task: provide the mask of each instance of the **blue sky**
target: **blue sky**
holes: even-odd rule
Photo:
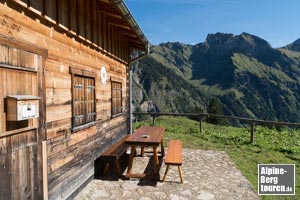
[[[205,41],[207,34],[219,32],[230,33],[237,35],[246,32],[262,38],[266,40],[274,47],[280,47],[290,43],[300,38],[300,0],[123,0],[142,30],[150,42],[155,45],[164,42],[180,42],[188,44],[196,44]]]

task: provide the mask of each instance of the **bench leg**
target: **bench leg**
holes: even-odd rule
[[[109,168],[110,164],[109,162],[107,163],[106,163],[103,173],[104,176],[107,172]]]
[[[181,182],[182,183],[183,183],[183,179],[181,167],[182,166],[178,165],[178,169]]]
[[[121,169],[120,164],[118,159],[115,160],[115,165],[119,176],[123,175],[121,173]]]
[[[164,182],[168,171],[169,169],[169,165],[167,165],[166,170],[164,174],[162,182],[163,181]]]

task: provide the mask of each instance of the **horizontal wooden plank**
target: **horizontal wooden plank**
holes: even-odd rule
[[[68,63],[64,63],[58,62],[54,60],[48,59],[46,59],[45,64],[45,69],[50,72],[58,72],[62,74],[69,74],[69,67]]]
[[[67,144],[68,140],[64,140],[66,141],[61,141],[60,143],[56,144],[55,145],[50,142],[47,142],[47,156],[51,156],[51,155],[62,151],[66,149],[68,145]]]
[[[96,134],[97,134],[96,126],[93,126],[89,128],[81,131],[79,131],[71,135],[71,139],[69,143],[67,144],[71,146],[85,140],[86,139]]]
[[[75,156],[74,155],[70,155],[66,157],[64,155],[64,157],[49,165],[49,167],[48,171],[50,172],[54,171],[58,169],[69,162],[75,158]]]
[[[55,130],[53,130],[47,134],[47,137],[50,136],[48,137],[53,136],[50,138],[52,138],[48,146],[47,144],[49,155],[47,156],[50,156],[66,149],[74,145],[84,141],[93,136],[97,134],[95,125],[94,127],[91,127],[85,130],[79,131],[73,134],[68,134],[68,132],[65,133],[68,135],[63,135],[59,136]]]
[[[46,117],[46,121],[49,122],[57,121],[65,119],[68,119],[72,117],[71,106],[72,105],[63,105],[61,106],[49,106],[45,109],[47,110]]]
[[[76,166],[75,164],[70,166],[65,172],[61,174],[57,180],[53,182],[49,181],[49,188],[50,188],[49,192],[49,196],[54,199],[66,199],[70,193],[75,192],[75,191],[78,187],[92,176],[93,176],[94,170],[94,162],[92,161],[87,161],[87,162],[80,164],[79,162]],[[52,174],[51,173],[49,178],[51,178]],[[66,194],[66,191],[68,191],[68,194]]]
[[[71,122],[72,124],[71,118],[66,118],[68,119],[64,119],[56,121],[51,122],[47,122],[46,127],[47,127],[47,131],[49,130],[56,129],[61,130],[65,129],[69,129],[71,126]]]
[[[20,41],[19,39],[14,38],[7,35],[4,35],[0,33],[0,44],[3,45],[15,48],[25,50],[23,51],[31,52],[36,54],[41,55],[44,57],[47,57],[48,55],[48,50],[39,46],[35,45],[31,43],[26,42],[26,44],[24,41]],[[2,21],[4,20],[5,22],[5,18],[2,18],[0,15],[0,20]],[[14,23],[12,22],[7,22],[12,24]],[[17,24],[16,26],[18,26]]]
[[[66,89],[70,89],[71,87],[71,76],[69,75],[64,75],[57,72],[56,73],[50,72],[46,72],[46,88],[51,88]]]
[[[46,97],[47,95],[46,102],[46,106],[51,106],[58,105],[56,106],[65,105],[71,105],[71,102],[72,98],[71,91],[68,87],[68,89],[62,88],[64,89],[56,88],[46,88]]]

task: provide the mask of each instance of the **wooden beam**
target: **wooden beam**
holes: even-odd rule
[[[88,30],[87,26],[87,22],[86,24],[87,18],[87,2],[88,1],[84,0],[83,6],[83,10],[84,14],[83,13],[84,21],[84,38],[88,39],[87,38],[87,28]]]
[[[108,36],[107,31],[107,25],[108,27],[107,20],[107,16],[103,14],[102,15],[102,22],[103,26],[102,27],[103,43],[102,47],[106,50],[107,50],[107,34]]]
[[[45,1],[46,0],[42,0],[42,9],[41,13],[44,17],[46,10],[46,5],[44,4],[46,4]]]
[[[85,22],[86,32],[85,37],[88,41],[92,42],[92,12],[91,12],[92,10],[91,5],[92,1],[90,0],[85,0]]]
[[[117,29],[118,32],[121,32],[122,35],[126,35],[131,37],[138,38],[138,35],[134,32],[130,30],[126,29],[123,28],[118,26]]]
[[[250,143],[253,144],[254,142],[254,134],[255,126],[255,122],[251,122],[250,125]]]
[[[1,138],[14,135],[22,134],[22,133],[31,131],[36,130],[37,132],[38,126],[32,126],[30,127],[22,128],[14,130],[3,132],[5,133],[1,133],[0,138]]]
[[[121,27],[125,27],[125,29],[131,29],[131,27],[128,22],[125,21],[125,20],[112,17],[109,17],[109,19],[108,23],[118,25]]]
[[[120,11],[116,8],[115,8],[111,2],[108,2],[98,1],[96,6],[95,8],[100,11],[104,11],[104,12],[112,14],[121,15]]]
[[[67,21],[68,26],[68,28],[67,26],[68,30],[71,30],[71,0],[67,0],[67,4],[68,14],[68,23]]]
[[[76,33],[78,36],[80,32],[79,27],[79,0],[76,0],[76,25],[77,29]]]
[[[91,18],[91,41],[96,44],[97,44],[95,40],[94,39],[94,32],[97,27],[95,27],[95,8],[94,10],[95,4],[95,0],[91,0],[90,8]]]
[[[100,12],[111,17],[113,17],[119,19],[123,19],[121,15],[115,13],[111,13],[107,11],[100,10],[99,12]]]
[[[59,6],[59,0],[54,0],[56,3],[55,7],[56,6],[55,8],[56,12],[56,19],[55,20],[57,25],[59,21],[59,10],[58,6],[59,8],[58,4]]]
[[[23,41],[21,41],[15,38],[12,38],[8,36],[0,34],[0,44],[3,45],[9,46],[15,48],[16,48],[33,53],[40,55],[41,55],[44,57],[48,57],[48,50],[35,45],[30,43],[27,43]]]
[[[97,11],[97,30],[98,46],[103,47],[103,33],[102,35],[103,31],[101,30],[103,30],[102,25],[103,27],[102,19],[102,15],[101,13]]]
[[[48,174],[47,167],[48,169],[47,162],[47,143],[46,141],[42,141],[42,168],[43,184],[43,198],[44,200],[48,200]]]

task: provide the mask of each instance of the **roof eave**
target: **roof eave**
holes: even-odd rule
[[[148,54],[150,44],[146,37],[131,14],[129,10],[123,1],[124,0],[112,0],[112,1],[118,8],[121,12],[122,16],[123,14],[124,19],[126,19],[130,25],[133,31],[135,31],[138,36],[139,36],[145,47],[145,49],[147,52]]]

